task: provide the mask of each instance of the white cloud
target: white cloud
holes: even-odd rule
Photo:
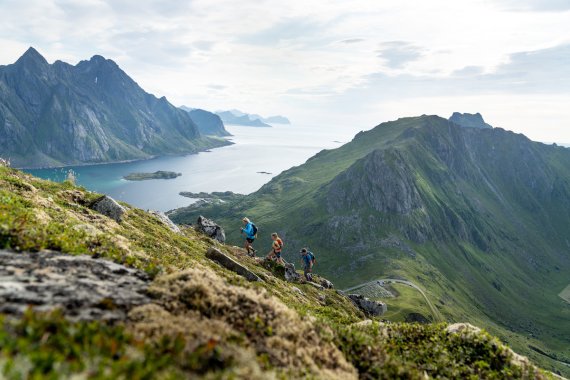
[[[213,109],[241,108],[260,113],[283,113],[300,122],[338,122],[345,119],[367,128],[384,120],[371,120],[375,108],[384,109],[387,104],[409,104],[406,114],[436,113],[435,102],[421,102],[434,108],[432,113],[414,99],[462,98],[484,107],[487,99],[513,105],[521,91],[527,96],[538,95],[552,99],[553,107],[563,107],[562,99],[569,94],[568,54],[570,14],[567,0],[431,0],[427,2],[412,0],[393,2],[369,0],[338,1],[274,0],[194,0],[165,2],[156,0],[2,0],[0,6],[3,21],[0,25],[0,64],[12,63],[31,44],[50,60],[62,59],[74,62],[99,54],[113,59],[145,89],[160,96],[165,95],[174,103]],[[504,128],[531,131],[533,126],[513,114],[513,123],[504,120]],[[570,120],[564,111],[551,109],[552,123],[567,124]],[[552,139],[549,134],[537,131],[534,138]]]

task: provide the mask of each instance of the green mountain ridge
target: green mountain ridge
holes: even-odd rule
[[[16,63],[0,67],[0,156],[10,160],[13,166],[31,168],[112,162],[150,158],[157,155],[194,153],[206,149],[226,145],[227,141],[219,138],[202,136],[198,128],[187,113],[173,106],[163,97],[159,99],[145,91],[112,61],[97,55],[74,66],[58,61],[50,65],[35,49],[30,48]]]
[[[539,369],[485,332],[468,325],[387,323],[364,315],[347,297],[333,289],[318,288],[303,281],[287,282],[278,266],[248,257],[241,249],[217,242],[191,228],[173,226],[164,215],[148,212],[115,202],[67,182],[58,183],[42,180],[7,167],[2,161],[0,168],[0,271],[4,281],[0,283],[0,378],[172,379],[187,378],[222,379],[370,379],[481,378],[546,379],[554,376]],[[262,281],[251,281],[208,258],[212,248],[236,262]]]
[[[369,131],[360,133],[349,143],[335,150],[322,151],[302,165],[285,171],[253,194],[223,203],[212,202],[173,211],[169,214],[176,223],[192,223],[200,213],[228,228],[246,214],[262,227],[263,250],[269,247],[264,236],[276,230],[286,240],[290,261],[301,246],[309,246],[319,256],[319,271],[344,288],[379,278],[408,278],[423,288],[446,321],[467,321],[485,327],[545,367],[568,374],[568,368],[552,358],[570,363],[570,305],[557,296],[569,284],[570,260],[568,237],[570,226],[570,152],[564,148],[536,143],[523,136],[497,128],[463,128],[448,120],[435,116],[421,116],[384,123]],[[239,230],[226,228],[229,242],[240,242]]]

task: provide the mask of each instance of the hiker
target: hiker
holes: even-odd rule
[[[273,242],[272,243],[272,248],[268,255],[267,254],[267,259],[274,260],[276,260],[279,264],[284,265],[285,265],[285,263],[282,257],[281,257],[284,244],[282,240],[278,235],[277,233],[272,233],[271,236]]]
[[[246,237],[244,247],[247,251],[247,254],[254,257],[257,251],[253,248],[253,244],[256,238],[257,232],[257,228],[254,223],[252,223],[246,216],[242,220],[244,224],[244,228],[241,228],[241,233],[245,233]]]
[[[306,249],[307,248],[304,248],[300,251],[301,255],[302,263],[304,266],[304,273],[306,280],[312,282],[312,270],[313,266],[316,262],[314,254]]]

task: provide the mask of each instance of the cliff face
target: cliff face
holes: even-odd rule
[[[34,49],[30,48],[15,64],[0,67],[0,156],[8,157],[15,167],[33,167],[106,162],[146,158],[156,155],[188,153],[223,144],[223,142],[203,137],[187,113],[173,106],[164,98],[159,99],[146,92],[112,61],[99,56],[95,56],[74,66],[58,61],[51,65]]]
[[[193,109],[188,111],[192,119],[196,124],[203,135],[223,136],[230,136],[230,134],[225,128],[224,124],[222,120],[219,116],[214,113],[200,109]]]

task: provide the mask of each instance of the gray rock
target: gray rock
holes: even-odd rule
[[[91,206],[92,209],[118,222],[121,222],[123,216],[126,211],[124,207],[118,204],[114,199],[110,197],[105,195],[96,200]]]
[[[334,289],[334,284],[330,281],[324,278],[321,278],[320,280],[320,284],[323,288],[328,289]]]
[[[84,255],[77,256],[50,252],[22,253],[0,250],[0,313],[21,315],[30,305],[36,310],[41,311],[61,309],[68,318],[74,320],[100,320],[115,321],[124,320],[129,310],[135,306],[150,302],[145,293],[149,280],[146,273],[102,259],[97,259]]]
[[[227,255],[223,253],[217,249],[212,247],[207,251],[206,256],[213,261],[230,270],[244,277],[250,281],[257,281],[264,282],[261,278],[241,264],[236,261]]]
[[[284,274],[286,281],[291,282],[297,282],[299,281],[301,276],[299,274],[296,270],[294,264],[288,262],[285,266],[285,272]]]
[[[181,233],[181,231],[179,227],[164,213],[159,211],[149,210],[148,212],[156,217],[171,230],[176,233]]]
[[[387,311],[387,305],[384,303],[378,301],[374,301],[367,298],[361,295],[357,294],[349,294],[348,296],[354,304],[366,314],[370,316],[379,316],[383,314]]]
[[[0,167],[8,167],[10,166],[10,162],[8,160],[1,158],[0,159]]]
[[[196,230],[197,230],[214,239],[221,243],[225,243],[226,238],[224,230],[221,226],[217,225],[214,221],[208,219],[202,216],[199,216],[196,226]]]
[[[291,290],[296,293],[300,295],[304,295],[304,294],[300,289],[296,287],[292,287]]]
[[[317,283],[311,281],[307,281],[307,283],[319,290],[324,290],[325,288],[321,285]]]
[[[474,114],[454,112],[452,116],[448,119],[452,122],[462,127],[467,128],[490,129],[494,128],[485,122],[481,114],[479,113]]]

